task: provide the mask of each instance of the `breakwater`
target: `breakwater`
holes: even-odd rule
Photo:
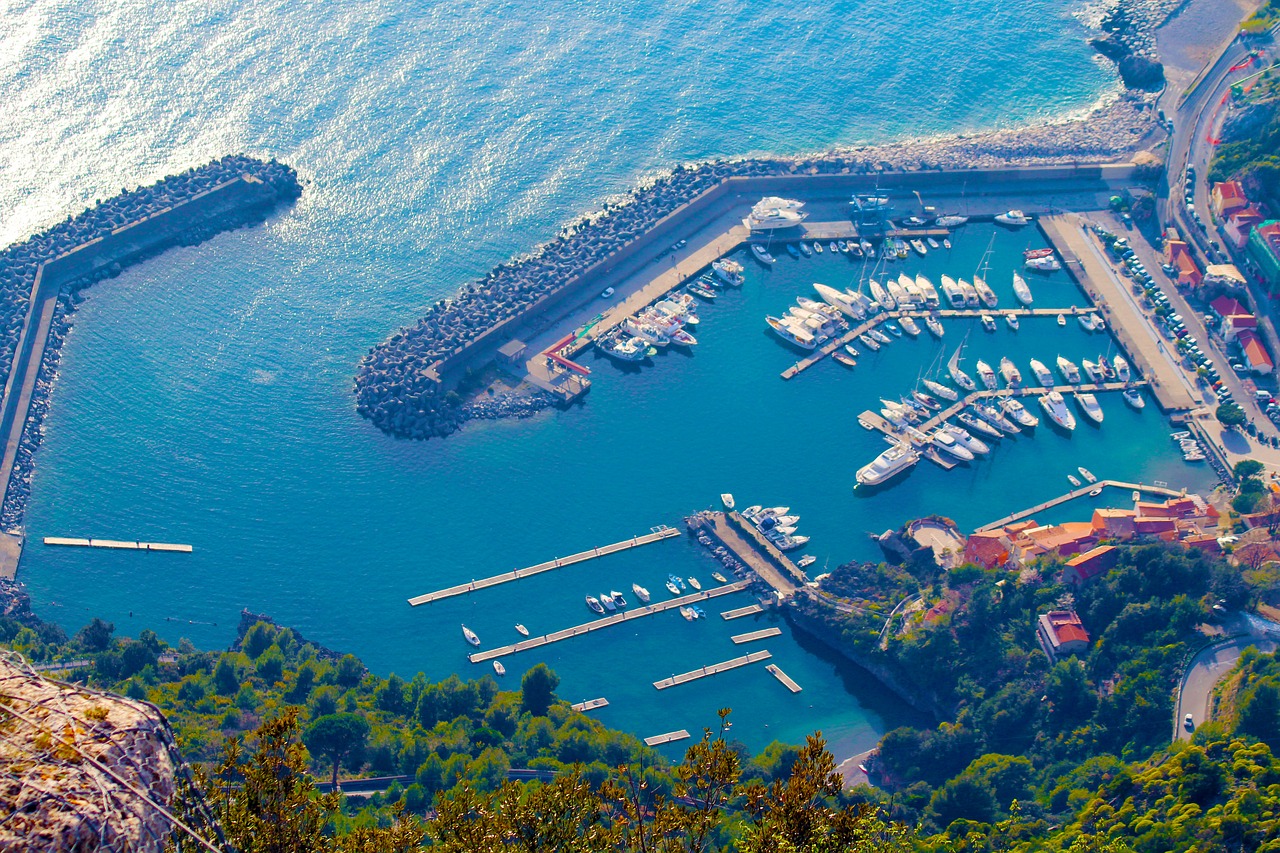
[[[0,252],[0,373],[5,387],[0,412],[0,438],[4,443],[3,460],[0,464],[1,526],[10,532],[20,525],[29,492],[33,454],[38,444],[63,338],[70,325],[68,318],[78,291],[94,282],[119,275],[125,268],[174,246],[197,244],[222,231],[262,221],[279,205],[293,202],[302,189],[294,169],[279,163],[235,154],[114,196]]]

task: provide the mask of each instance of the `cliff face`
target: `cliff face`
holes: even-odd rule
[[[151,706],[112,695],[58,684],[29,671],[18,658],[0,658],[0,851],[64,850],[89,851],[163,851],[172,826],[156,805],[168,807],[175,794],[176,747],[164,717]]]

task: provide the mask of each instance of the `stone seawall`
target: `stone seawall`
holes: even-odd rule
[[[5,389],[0,408],[0,441],[4,442],[3,460],[0,464],[0,525],[10,532],[20,525],[29,489],[32,455],[39,442],[40,422],[47,407],[61,341],[69,325],[66,316],[72,305],[72,292],[100,280],[118,275],[124,268],[177,245],[194,245],[222,231],[262,221],[279,205],[293,202],[302,192],[295,171],[286,165],[240,156],[230,156],[116,196],[0,252],[0,371]]]

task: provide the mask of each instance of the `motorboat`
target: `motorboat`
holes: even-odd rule
[[[712,572],[711,575],[714,580],[722,584],[727,583],[727,580],[725,576],[718,572]]]
[[[1083,371],[1091,383],[1098,383],[1102,381],[1103,375],[1096,363],[1088,359],[1083,359],[1082,362]]]
[[[930,236],[926,238],[926,242],[930,249],[936,249],[940,248],[940,244],[935,237]]]
[[[744,267],[735,260],[725,258],[712,263],[711,268],[715,276],[731,286],[741,286],[745,280],[743,273]]]
[[[857,361],[845,352],[837,351],[832,353],[832,358],[843,366],[851,368],[856,367]]]
[[[823,254],[823,249],[821,243],[816,240],[812,242],[812,247],[813,251],[817,254]]]
[[[718,295],[715,290],[699,282],[695,281],[685,285],[685,291],[708,301],[713,301],[717,299]]]
[[[666,347],[670,342],[670,338],[657,327],[651,323],[645,322],[629,316],[621,323],[623,331],[650,344],[659,347]]]
[[[1044,387],[1050,387],[1054,385],[1053,377],[1051,372],[1042,362],[1036,359],[1030,359],[1030,365],[1037,382]]]
[[[464,624],[461,626],[463,635],[467,642],[472,645],[477,647],[481,645],[480,637]]]
[[[690,587],[701,592],[702,586],[696,577],[690,576],[687,580]]]
[[[953,389],[934,380],[929,379],[925,379],[922,383],[929,391],[937,396],[950,401],[957,401],[959,397],[958,393]]]
[[[1006,312],[1004,316],[1006,323],[1011,330],[1018,331],[1020,324],[1018,316],[1012,312]]]
[[[881,348],[881,344],[867,334],[863,333],[858,336],[859,341],[870,350],[877,351]]]
[[[919,336],[921,330],[919,326],[911,316],[903,316],[899,318],[898,322],[903,332],[914,338]]]
[[[932,335],[939,339],[943,337],[945,331],[939,319],[935,316],[931,314],[925,315],[924,320],[926,327]]]
[[[1051,255],[1032,259],[1027,259],[1024,264],[1027,269],[1038,272],[1051,272],[1059,270],[1063,267],[1056,257]]]
[[[1096,476],[1088,469],[1080,465],[1077,469],[1086,482],[1092,484],[1097,482]]]
[[[803,203],[785,199],[767,198],[756,204],[747,218],[747,223],[751,231],[755,232],[781,230],[797,227],[807,218],[807,214],[799,210]],[[771,202],[782,202],[775,206]]]
[[[882,344],[882,345],[891,343],[892,339],[881,330],[873,328],[867,333],[875,340]]]
[[[1098,402],[1096,395],[1090,393],[1077,391],[1075,394],[1076,401],[1079,407],[1085,416],[1095,424],[1100,424],[1103,422],[1104,414]]]
[[[1088,313],[1076,316],[1081,327],[1088,332],[1092,332],[1097,330],[1095,315]]]
[[[945,215],[935,219],[935,226],[942,228],[953,228],[958,227],[967,223],[969,217],[961,215]]]
[[[894,310],[896,307],[896,301],[889,291],[875,279],[868,279],[869,288],[874,299],[887,310]]]
[[[516,623],[514,627],[517,632],[523,636],[528,637],[530,633],[526,626],[521,623]]]
[[[855,476],[858,485],[871,486],[883,483],[914,466],[919,461],[919,454],[909,443],[900,442],[881,453],[871,462],[859,469]]]
[[[779,541],[774,543],[778,549],[785,552],[797,549],[802,547],[810,541],[808,536],[796,536],[794,537],[787,537]]]
[[[1065,314],[1059,313],[1056,318],[1057,324],[1060,327],[1065,327],[1066,323],[1066,319]]]
[[[1076,476],[1068,474],[1067,478],[1070,484],[1075,488],[1079,488],[1082,484],[1080,480]]]
[[[846,344],[844,347],[845,352],[851,357],[856,359],[862,354],[855,348],[850,344]]]
[[[959,287],[958,283],[948,275],[942,275],[940,280],[943,293],[952,308],[958,310],[965,308],[965,298],[963,289]]]
[[[626,363],[633,363],[642,361],[649,356],[649,343],[637,337],[614,335],[610,335],[595,341],[595,347],[606,355],[618,361]]]
[[[1122,356],[1116,355],[1113,360],[1116,377],[1120,382],[1128,383],[1131,379],[1131,370],[1127,361]]]
[[[957,283],[964,296],[966,308],[976,308],[979,304],[979,297],[976,288],[965,279],[959,279]]]
[[[1018,435],[1021,431],[1019,427],[999,410],[989,405],[981,403],[973,403],[973,410],[977,416],[1006,435]]]
[[[805,568],[815,562],[817,558],[812,555],[806,555],[797,560],[797,566],[802,569]]]
[[[635,583],[632,584],[632,589],[640,602],[644,603],[648,603],[651,597],[649,592],[646,588]]]
[[[1048,417],[1056,424],[1066,430],[1071,431],[1076,428],[1076,420],[1067,407],[1062,394],[1057,391],[1052,391],[1040,396],[1040,404]]]
[[[963,347],[963,342],[948,361],[947,365],[948,371],[953,381],[958,386],[962,389],[968,391],[972,391],[976,390],[976,384],[972,378],[959,367],[959,364]]]
[[[943,408],[941,404],[927,393],[918,390],[912,392],[912,396],[915,400],[929,409],[935,411],[939,410]]]
[[[884,324],[884,328],[894,337],[903,337],[903,331],[899,324],[892,321],[889,321]]]
[[[830,252],[834,254],[839,251],[836,241],[833,240],[828,243],[827,247]]]
[[[812,250],[809,245],[802,241],[798,242],[798,249],[801,255],[806,258],[812,257]]]
[[[610,593],[602,593],[599,600],[606,610],[610,612],[615,612],[618,606],[617,603]]]
[[[730,493],[722,493],[720,496],[722,503],[727,510],[732,511],[735,507],[735,501],[734,496]]]
[[[994,221],[999,224],[1011,227],[1021,227],[1030,223],[1032,219],[1019,209],[1013,209],[995,216]]]
[[[979,317],[985,331],[990,332],[996,332],[996,322],[992,315],[983,312]]]
[[[766,248],[760,244],[752,244],[751,250],[756,259],[767,266],[771,266],[776,262],[776,258],[770,254]]]
[[[1006,383],[1011,387],[1021,386],[1022,378],[1020,371],[1010,358],[1006,357],[1002,357],[1000,363],[1000,372]]]
[[[1103,331],[1106,327],[1106,322],[1101,316],[1095,315],[1093,317],[1093,327],[1095,331]]]
[[[1056,361],[1057,367],[1064,380],[1069,384],[1079,384],[1081,376],[1079,368],[1072,362],[1059,354]]]
[[[1024,427],[1033,428],[1038,425],[1039,419],[1035,416],[1018,400],[1011,397],[1003,400],[1000,405],[1007,417]]]
[[[806,350],[814,350],[819,342],[816,337],[807,330],[790,325],[775,317],[769,316],[766,319],[767,324],[780,338],[789,343]]]
[[[1125,390],[1122,395],[1125,402],[1136,410],[1142,410],[1145,406],[1145,400],[1138,388],[1130,388]]]
[[[989,390],[994,390],[997,385],[997,377],[995,372],[989,364],[982,360],[976,361],[976,368],[978,372],[979,378],[985,387]]]
[[[785,246],[786,251],[792,258],[797,260],[800,258],[800,254],[795,244],[787,243]]]
[[[492,663],[495,673],[499,676],[505,676],[507,671],[504,665],[498,660],[494,660]]]
[[[973,452],[958,442],[955,436],[948,430],[940,428],[931,433],[930,440],[933,446],[956,459],[962,461],[971,461],[976,457]]]
[[[937,289],[927,277],[922,274],[918,273],[915,279],[916,288],[920,293],[924,299],[926,306],[931,309],[936,309],[940,307],[941,303]]]
[[[973,286],[983,304],[988,308],[995,308],[998,303],[998,297],[992,288],[987,284],[983,278],[975,274],[973,281]]]
[[[829,305],[838,311],[855,319],[862,319],[865,315],[865,310],[859,305],[855,305],[845,295],[833,288],[824,284],[815,282],[813,286],[818,295]]]
[[[1023,305],[1028,307],[1032,305],[1033,301],[1033,297],[1030,289],[1025,279],[1019,273],[1013,272],[1013,288],[1015,296]]]
[[[671,332],[669,336],[672,344],[683,346],[693,346],[698,344],[697,339],[685,329],[677,329]]]
[[[761,513],[763,509],[760,505],[753,505],[748,507],[741,512],[741,515],[749,519],[753,519]]]
[[[674,595],[680,595],[680,589],[673,580],[668,580],[665,584],[666,588]]]
[[[595,613],[603,615],[605,611],[604,607],[600,601],[592,596],[589,595],[585,597],[586,605]]]
[[[904,309],[914,306],[909,305],[910,298],[898,281],[891,277],[885,279],[884,285],[890,297],[890,305],[895,305],[899,308]]]
[[[1099,381],[1104,382],[1110,381],[1115,379],[1115,374],[1110,362],[1105,356],[1099,355],[1096,365],[1097,372],[1100,378]]]
[[[961,412],[956,415],[957,419],[968,428],[974,430],[983,434],[990,438],[997,439],[1002,437],[1001,431],[992,425],[968,412]]]
[[[1028,248],[1023,252],[1025,261],[1053,256],[1054,252],[1053,248],[1044,247],[1035,249]]]
[[[687,621],[691,622],[697,619],[696,613],[688,606],[681,606],[678,610],[679,614]]]
[[[974,436],[964,428],[953,424],[944,423],[940,428],[946,430],[956,441],[959,445],[967,449],[976,456],[989,453],[991,449],[989,445]]]
[[[904,273],[900,273],[898,277],[898,283],[900,287],[907,296],[907,300],[913,307],[923,307],[926,301],[925,297],[918,287],[914,279]],[[902,305],[904,308],[909,306]]]

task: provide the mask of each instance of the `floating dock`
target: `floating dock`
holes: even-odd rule
[[[1042,511],[1083,496],[1096,489],[1111,487],[1168,497],[1182,497],[1186,490],[1180,491],[1163,487],[1110,480],[1100,480],[1094,483],[1087,483],[1060,496],[1012,514],[977,528],[977,533],[1000,528]]]
[[[651,747],[665,744],[689,738],[690,736],[689,732],[683,729],[667,733],[644,738],[644,743]]]
[[[774,627],[769,628],[756,631],[733,636],[731,639],[734,644],[741,644],[780,635],[782,632],[780,628]]]
[[[516,643],[468,655],[473,664],[543,646],[629,621],[705,600],[742,591],[750,585],[750,581],[739,581],[734,583],[697,592],[669,600],[622,611],[579,625],[549,634],[520,641]]]
[[[43,541],[46,546],[87,547],[121,550],[138,550],[164,552],[193,553],[193,546],[186,544],[156,543],[137,541],[94,539],[56,537],[44,537]]]
[[[727,621],[763,612],[763,607],[757,604],[722,612],[720,615]]]
[[[580,712],[584,712],[594,710],[602,707],[609,706],[609,701],[602,697],[582,702],[571,705],[572,710]]]
[[[700,669],[672,676],[668,678],[653,682],[655,688],[661,690],[745,666],[771,658],[771,654],[767,649],[730,660],[705,666]]]
[[[783,684],[793,693],[798,693],[802,691],[801,687],[775,664],[768,664],[765,669],[769,672]]]
[[[549,561],[533,566],[473,581],[408,599],[409,605],[416,606],[465,594],[556,569],[681,535],[679,529],[663,526],[650,533],[619,542]]]

